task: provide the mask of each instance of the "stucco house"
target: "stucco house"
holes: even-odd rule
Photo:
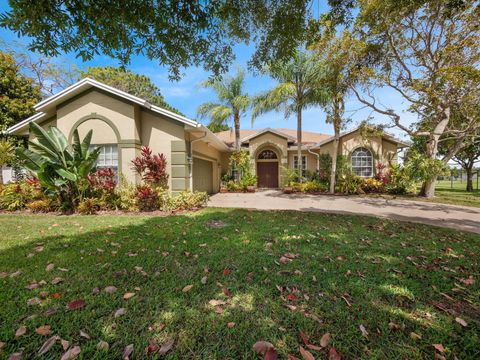
[[[230,130],[214,134],[202,124],[149,103],[144,100],[89,78],[85,78],[35,105],[36,114],[9,128],[7,133],[29,137],[29,123],[34,122],[46,128],[56,125],[71,141],[74,130],[78,128],[81,138],[93,128],[92,144],[103,147],[97,165],[101,167],[112,167],[125,176],[127,180],[136,183],[140,181],[131,168],[131,160],[139,154],[142,146],[147,145],[156,153],[163,153],[168,160],[169,188],[174,192],[185,190],[200,190],[214,193],[219,190],[221,175],[229,171],[229,154],[233,151],[234,135]],[[250,153],[252,171],[258,176],[258,187],[276,188],[282,185],[282,167],[296,167],[297,159],[296,129],[241,130],[241,145]],[[407,145],[387,134],[367,139],[361,137],[357,129],[342,134],[340,141],[340,153],[349,157],[353,171],[363,177],[373,176],[375,164],[396,157],[397,150]],[[319,153],[332,153],[332,136],[313,132],[303,132],[302,165],[305,170],[317,171]]]

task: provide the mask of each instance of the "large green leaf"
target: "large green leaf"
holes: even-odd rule
[[[64,169],[56,169],[55,171],[61,176],[69,180],[74,182],[77,181],[78,178],[76,174]]]

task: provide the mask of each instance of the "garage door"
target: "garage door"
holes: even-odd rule
[[[193,190],[200,191],[204,191],[210,194],[213,193],[213,167],[212,162],[205,160],[197,158],[193,158]]]

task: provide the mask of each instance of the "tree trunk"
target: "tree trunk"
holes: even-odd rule
[[[436,184],[437,176],[436,176],[431,179],[423,183],[421,191],[419,195],[428,198],[433,198],[435,195],[435,188]]]
[[[302,182],[302,111],[300,107],[298,110],[297,108],[297,160],[298,158],[297,168],[299,177],[299,181]]]
[[[330,193],[333,194],[335,193],[336,171],[337,165],[338,150],[340,133],[340,125],[338,121],[334,119],[334,133],[333,152],[331,168],[330,183]]]
[[[474,191],[473,186],[473,168],[471,167],[467,167],[466,170],[467,178],[467,182],[466,191],[468,192],[472,192]]]
[[[235,150],[239,151],[241,146],[240,145],[240,116],[238,112],[235,112],[234,115],[234,119],[235,139]],[[235,169],[237,170],[235,174],[235,180],[238,181],[240,180],[240,174],[239,169]]]

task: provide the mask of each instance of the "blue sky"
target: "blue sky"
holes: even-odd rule
[[[184,74],[181,80],[173,82],[168,79],[168,69],[154,61],[150,60],[143,56],[138,56],[133,58],[128,68],[135,72],[149,76],[160,89],[167,102],[181,111],[189,118],[196,119],[196,108],[202,103],[208,101],[215,101],[214,92],[197,86],[201,81],[207,79],[210,74],[201,68],[191,67],[184,70]],[[258,117],[252,127],[250,114],[246,114],[242,121],[242,129],[271,127],[296,128],[296,121],[294,117],[285,120],[282,113],[273,112]],[[345,116],[352,119],[348,126],[349,129],[369,117],[373,117],[375,122],[382,123],[388,123],[388,119],[374,113],[370,110],[363,108],[354,97],[350,96],[346,103],[346,111]],[[330,134],[333,132],[332,125],[325,123],[325,113],[319,108],[313,108],[303,111],[303,130],[313,131]],[[57,61],[75,65],[81,69],[91,66],[118,66],[119,64],[117,60],[101,55],[88,62],[84,62],[73,54],[63,54]],[[248,73],[246,79],[246,90],[249,95],[254,95],[275,86],[275,82],[267,76],[255,76]],[[404,109],[406,106],[394,91],[382,88],[378,94],[382,104],[395,109]],[[254,46],[240,45],[235,47],[236,61],[232,69],[239,65],[245,68],[247,63],[254,51]],[[28,38],[20,38],[12,32],[0,27],[0,38],[6,42],[18,41],[23,44],[28,44]],[[4,0],[0,0],[0,13],[8,9],[8,3]],[[414,119],[411,114],[404,113],[404,121],[407,125]],[[398,137],[404,138],[404,134],[399,130],[391,129]]]

